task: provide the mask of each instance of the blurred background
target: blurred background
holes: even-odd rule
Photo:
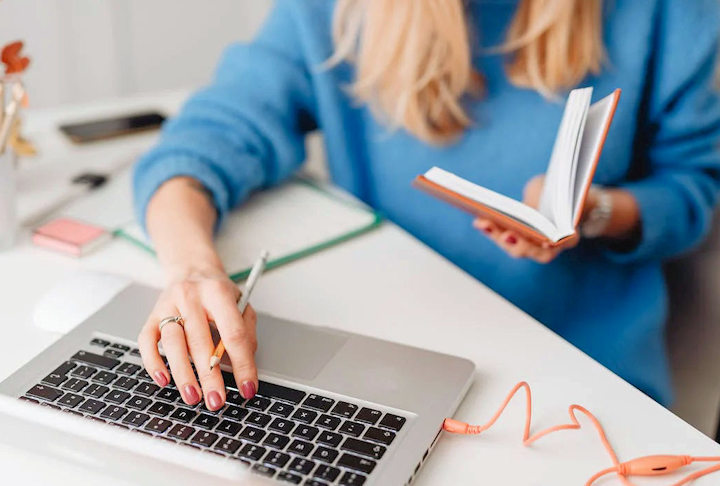
[[[34,61],[25,78],[33,108],[46,108],[176,89],[192,89],[209,81],[222,49],[231,42],[251,40],[272,5],[272,0],[24,0],[0,2],[0,28],[4,41],[24,39],[27,53]],[[692,254],[667,265],[671,298],[671,312],[668,335],[677,394],[673,411],[706,434],[716,437],[720,404],[720,250],[720,233],[716,230],[703,247]],[[311,146],[311,159],[321,166],[323,157],[315,139]]]

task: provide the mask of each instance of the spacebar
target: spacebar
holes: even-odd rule
[[[306,394],[305,392],[274,384],[261,381],[259,381],[259,387],[258,394],[265,397],[278,399],[288,401],[296,404],[300,403]]]

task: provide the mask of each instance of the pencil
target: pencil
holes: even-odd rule
[[[260,256],[256,261],[253,266],[244,287],[238,306],[240,313],[243,314],[248,304],[250,296],[256,283],[263,271],[269,256],[268,251],[263,250]],[[210,359],[210,370],[214,369],[215,366],[219,364],[225,352],[225,347],[222,338],[218,343]]]

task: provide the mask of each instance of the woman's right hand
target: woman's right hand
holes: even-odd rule
[[[220,366],[210,370],[209,364],[214,348],[209,322],[214,322],[226,348],[238,388],[244,399],[253,398],[258,388],[258,381],[254,355],[257,348],[256,333],[256,313],[249,305],[242,315],[236,305],[241,291],[227,276],[222,268],[209,267],[198,270],[194,268],[172,272],[169,285],[162,293],[139,335],[139,347],[146,370],[159,386],[164,387],[170,380],[167,368],[158,350],[158,342],[161,342],[173,379],[184,402],[190,405],[198,404],[204,395],[206,407],[212,411],[220,409],[225,402],[226,394]],[[183,324],[168,323],[159,331],[159,323],[163,318],[182,315]],[[193,373],[189,356],[195,365],[200,384]]]

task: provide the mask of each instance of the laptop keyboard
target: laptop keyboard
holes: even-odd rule
[[[131,430],[243,462],[255,473],[291,484],[318,486],[334,484],[351,486],[364,484],[382,459],[406,421],[405,417],[362,406],[351,401],[343,401],[260,380],[257,396],[245,401],[238,391],[232,374],[222,371],[227,388],[226,404],[219,411],[210,411],[201,403],[191,407],[184,403],[173,382],[164,388],[157,386],[141,366],[123,359],[126,355],[139,357],[139,350],[126,345],[96,338],[90,342],[89,351],[80,350],[25,393],[20,399]]]

